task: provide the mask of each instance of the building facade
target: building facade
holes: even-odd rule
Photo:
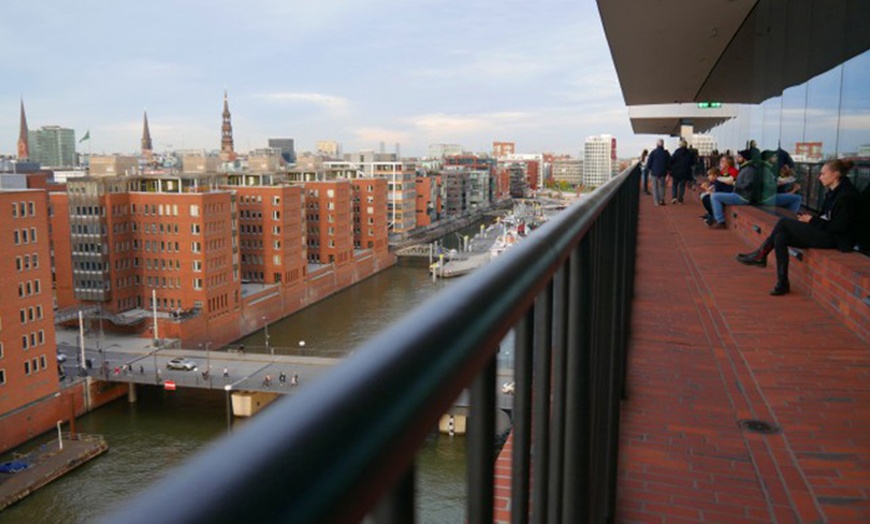
[[[0,302],[0,415],[4,415],[53,397],[58,391],[59,378],[56,354],[52,292],[52,273],[50,260],[48,208],[45,190],[0,190],[0,238],[4,239],[4,256],[0,258],[0,287],[3,291],[3,298]],[[0,433],[0,450],[8,447],[5,430]]]
[[[585,142],[584,152],[583,175],[583,184],[588,187],[597,187],[602,185],[611,179],[616,174],[618,167],[616,160],[616,139],[610,135],[589,136]]]
[[[582,184],[582,172],[583,164],[581,160],[577,159],[557,159],[553,161],[552,170],[552,177],[555,182],[567,184],[574,187],[578,186]]]
[[[75,136],[74,130],[57,126],[44,126],[38,130],[29,131],[28,136],[30,159],[46,167],[72,167],[76,165]]]

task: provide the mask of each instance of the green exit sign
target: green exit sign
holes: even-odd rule
[[[698,104],[698,108],[719,108],[721,107],[721,103],[717,102],[701,102],[699,103]]]

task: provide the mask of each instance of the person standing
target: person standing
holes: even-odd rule
[[[694,156],[687,146],[686,139],[681,139],[678,147],[671,156],[670,167],[672,182],[672,204],[683,203],[686,184],[693,179]]]
[[[860,197],[857,190],[846,175],[853,165],[852,161],[839,159],[825,163],[818,178],[826,190],[825,196],[819,215],[815,217],[807,214],[798,214],[797,219],[781,218],[759,248],[750,253],[738,254],[736,258],[741,264],[765,267],[767,255],[774,250],[777,266],[777,278],[776,285],[770,292],[774,297],[790,293],[790,286],[788,277],[789,247],[827,249],[838,249],[844,252],[852,251],[858,232]]]
[[[656,205],[665,205],[666,177],[668,173],[671,159],[670,154],[664,147],[664,143],[663,139],[657,139],[657,147],[648,155],[647,164],[650,174],[653,179],[653,197]]]
[[[647,162],[648,157],[649,153],[647,149],[644,149],[641,156],[640,161],[640,165],[642,172],[642,180],[644,194],[650,195],[648,181],[650,171]]]

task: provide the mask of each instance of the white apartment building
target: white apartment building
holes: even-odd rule
[[[584,185],[588,187],[597,187],[602,185],[615,176],[617,168],[616,153],[616,140],[612,135],[606,135],[588,136],[585,142],[584,153],[583,172],[582,176]]]

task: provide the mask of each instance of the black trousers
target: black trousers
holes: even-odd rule
[[[831,249],[836,247],[836,241],[833,235],[823,231],[811,225],[792,218],[781,218],[777,223],[764,244],[774,249],[777,265],[777,277],[779,282],[783,283],[788,281],[789,247]]]
[[[711,194],[706,193],[701,196],[701,202],[708,216],[713,217],[713,212],[711,202]]]

